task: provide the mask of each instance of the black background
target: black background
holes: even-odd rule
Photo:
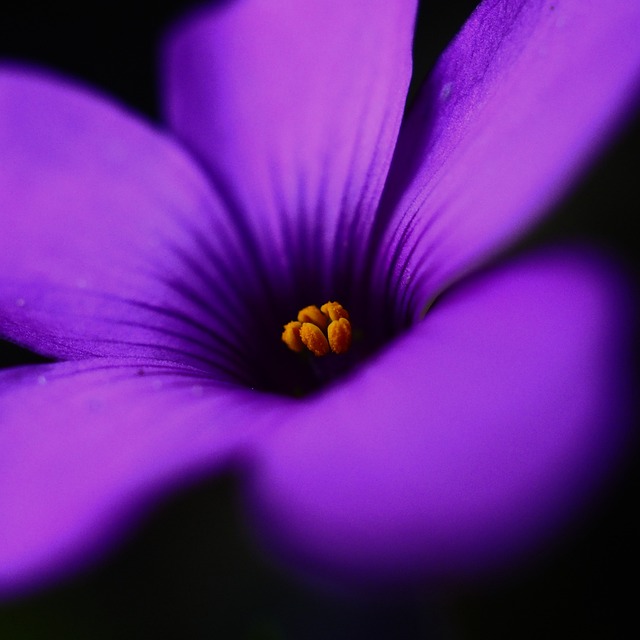
[[[0,638],[272,638],[507,638],[622,637],[638,625],[635,617],[640,529],[636,516],[639,492],[637,456],[620,469],[619,475],[578,528],[570,532],[551,549],[501,577],[464,585],[449,585],[381,603],[339,599],[307,589],[266,562],[244,533],[234,505],[234,484],[231,478],[218,479],[168,501],[141,530],[92,570],[35,595],[0,604]],[[20,3],[3,8],[0,17],[0,58],[35,62],[70,74],[106,91],[152,120],[159,120],[156,96],[156,49],[161,31],[187,8],[200,3],[193,1],[149,3],[146,11],[134,3]],[[637,271],[638,240],[634,224],[639,211],[638,182],[639,123],[638,118],[534,239],[539,243],[557,235],[583,237],[612,248]],[[434,0],[422,2],[415,49],[416,87],[441,51],[477,3],[469,0]],[[33,361],[35,357],[0,341],[0,367]]]

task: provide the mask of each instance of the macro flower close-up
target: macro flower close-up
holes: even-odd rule
[[[159,66],[163,127],[155,126],[103,94],[56,73],[13,61],[0,64],[0,338],[40,356],[44,362],[0,370],[0,595],[10,596],[50,584],[97,562],[175,490],[228,471],[238,475],[243,511],[262,549],[295,572],[331,584],[395,586],[476,574],[507,564],[551,538],[585,507],[604,482],[627,444],[632,412],[634,302],[630,280],[612,254],[576,242],[525,242],[637,111],[640,94],[640,4],[632,0],[484,0],[433,67],[417,97],[408,105],[416,0],[229,0],[200,7],[174,24],[163,41]]]

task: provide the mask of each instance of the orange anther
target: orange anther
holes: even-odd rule
[[[350,347],[352,338],[351,325],[348,319],[342,317],[330,323],[327,330],[329,346],[334,353],[339,354],[345,353]]]
[[[305,346],[316,356],[324,356],[329,352],[330,348],[326,337],[319,327],[310,323],[303,323],[300,332],[300,337]]]
[[[305,348],[300,336],[300,330],[302,326],[302,322],[292,321],[285,325],[282,335],[282,341],[292,350],[296,352],[300,352]]]
[[[326,315],[315,305],[310,305],[299,311],[297,317],[298,321],[302,323],[308,322],[314,324],[324,331],[327,327],[329,321]]]
[[[327,315],[331,321],[335,321],[341,318],[346,318],[348,321],[349,317],[348,312],[344,309],[340,303],[334,301],[325,303],[321,308],[322,313]]]

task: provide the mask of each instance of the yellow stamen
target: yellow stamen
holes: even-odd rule
[[[321,308],[322,313],[327,315],[331,321],[335,321],[342,318],[349,320],[349,316],[348,312],[344,309],[340,303],[334,301],[325,303]]]
[[[327,339],[319,327],[310,323],[303,323],[300,332],[300,337],[305,346],[316,356],[324,356],[329,352],[330,348]]]
[[[327,330],[329,346],[334,353],[339,354],[345,353],[349,348],[351,344],[351,339],[352,335],[350,323],[348,319],[342,317],[330,323]]]
[[[290,349],[296,352],[300,352],[305,348],[300,336],[300,331],[302,326],[301,322],[292,321],[285,325],[282,335],[282,339],[289,348]]]
[[[334,301],[325,303],[320,309],[314,305],[303,308],[297,315],[298,320],[290,322],[285,326],[281,338],[288,348],[296,352],[301,352],[306,348],[317,356],[325,356],[331,351],[337,354],[345,353],[351,345],[352,332],[348,313],[340,303]]]
[[[327,327],[329,321],[326,315],[315,305],[311,305],[304,308],[298,312],[297,318],[299,322],[303,323],[307,322],[315,325],[324,331]]]

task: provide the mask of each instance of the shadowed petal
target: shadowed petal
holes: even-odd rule
[[[193,363],[208,367],[233,363],[234,317],[241,317],[244,309],[237,294],[241,280],[242,290],[251,294],[256,282],[244,243],[196,166],[173,141],[95,93],[51,76],[17,67],[0,67],[0,208],[4,225],[0,237],[0,335],[49,356],[71,358],[93,355],[142,355]],[[212,300],[222,302],[213,309]]]
[[[229,385],[219,385],[198,372],[170,364],[148,363],[129,364],[106,359],[8,370],[0,373],[0,576],[0,593],[11,593],[78,568],[118,538],[122,530],[139,520],[158,497],[200,477],[219,472],[222,466],[229,463],[235,450],[270,419],[270,409],[279,402]]]
[[[486,1],[481,4],[439,62],[402,131],[390,180],[387,207],[395,211],[388,227],[390,254],[381,257],[381,268],[391,288],[403,281],[404,309],[414,319],[424,304],[445,284],[529,229],[565,193],[598,150],[620,129],[630,109],[638,105],[640,93],[640,3],[630,0],[600,2],[593,0],[522,0],[512,2]]]
[[[629,329],[633,327],[625,294],[608,265],[578,252],[555,251],[522,258],[459,284],[434,306],[424,319],[352,380],[299,409],[286,426],[268,435],[249,488],[254,514],[274,546],[287,559],[317,575],[376,582],[474,571],[509,559],[545,537],[585,503],[620,447],[628,420]]]
[[[282,0],[242,0],[225,3],[198,13],[178,26],[168,37],[165,59],[165,112],[172,127],[203,160],[217,183],[226,185],[229,196],[244,223],[260,230],[256,252],[265,263],[277,263],[283,274],[307,283],[320,271],[330,278],[364,249],[391,158],[402,114],[411,68],[411,47],[415,0],[355,0],[315,0],[299,3]]]

